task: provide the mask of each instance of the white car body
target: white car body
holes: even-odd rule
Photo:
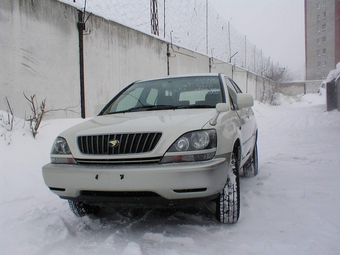
[[[170,205],[181,204],[198,200],[211,200],[216,199],[223,188],[230,173],[230,166],[231,154],[237,145],[239,152],[237,169],[241,170],[243,165],[248,161],[256,145],[257,129],[254,113],[251,107],[253,100],[248,94],[240,94],[236,96],[240,106],[246,106],[238,110],[232,108],[226,82],[229,78],[221,74],[192,75],[192,77],[218,77],[225,94],[222,102],[211,108],[169,109],[129,112],[101,115],[67,130],[60,135],[67,143],[70,153],[57,155],[52,152],[51,157],[53,162],[43,166],[43,178],[50,190],[62,198],[101,206],[109,204],[113,205],[125,203],[137,205],[152,204],[165,204]],[[199,130],[213,130],[217,137],[217,147],[189,152],[193,155],[213,155],[212,159],[189,162],[162,162],[168,155],[171,159],[182,160],[183,152],[170,152],[169,149],[183,134]],[[133,152],[140,142],[136,142],[146,133],[159,133],[160,139],[151,151],[137,153]],[[111,154],[105,153],[106,146],[111,146]],[[123,147],[123,143],[125,148],[118,148],[125,153],[118,153],[118,149],[113,147]],[[122,142],[123,134],[127,137],[127,142]],[[85,151],[88,146],[93,152]],[[120,134],[113,139],[113,134]]]

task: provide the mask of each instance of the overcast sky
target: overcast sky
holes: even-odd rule
[[[286,67],[293,73],[298,73],[300,79],[304,79],[305,74],[304,27],[304,0],[209,0],[209,2],[214,8],[224,19],[229,20],[235,29],[239,32],[247,36],[247,39],[261,49],[266,56]]]

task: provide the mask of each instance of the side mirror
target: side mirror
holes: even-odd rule
[[[226,103],[218,103],[216,106],[216,110],[218,113],[225,112],[229,111],[230,109],[229,105]]]
[[[216,106],[216,113],[214,117],[213,117],[209,123],[211,124],[209,125],[215,126],[217,122],[217,119],[220,113],[222,112],[226,112],[230,110],[230,108],[228,104],[226,103],[218,103]]]
[[[238,107],[238,109],[249,108],[253,106],[254,105],[254,101],[252,95],[248,94],[241,93],[237,94],[237,99],[236,97],[237,102],[236,103]]]

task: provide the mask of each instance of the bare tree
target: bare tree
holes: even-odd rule
[[[44,116],[45,112],[46,103],[46,99],[43,100],[40,105],[38,105],[35,94],[29,98],[24,93],[24,97],[28,100],[31,110],[32,115],[26,120],[29,121],[31,130],[34,138],[35,138],[38,132],[39,127]]]
[[[13,111],[9,102],[8,98],[6,96],[6,101],[8,106],[7,115],[7,120],[5,122],[7,131],[11,131],[13,130],[14,116]]]
[[[264,102],[268,102],[271,104],[275,104],[275,100],[277,99],[278,95],[280,92],[280,86],[282,83],[287,81],[292,80],[292,75],[288,68],[280,66],[279,63],[274,63],[269,60],[268,61],[266,65],[263,70],[262,75],[267,78],[271,80],[272,82],[270,86],[267,86],[263,85],[263,88],[261,101]]]
[[[34,138],[35,138],[38,133],[38,130],[41,125],[43,119],[46,114],[50,112],[60,111],[64,111],[67,116],[68,111],[69,112],[79,113],[76,111],[71,109],[76,108],[79,106],[75,106],[67,107],[63,109],[56,109],[46,110],[46,97],[39,105],[37,101],[35,93],[34,95],[29,97],[24,93],[23,94],[25,98],[29,103],[31,113],[29,117],[24,119],[29,122],[31,131]],[[8,107],[7,114],[7,118],[1,114],[0,115],[0,126],[4,128],[8,131],[12,131],[13,130],[14,122],[14,115],[13,110],[7,97],[6,98],[7,105]],[[2,134],[0,135],[2,136],[6,133]]]

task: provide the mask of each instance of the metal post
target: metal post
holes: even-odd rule
[[[231,40],[230,25],[230,21],[228,21],[228,35],[229,47],[229,51],[230,61],[229,61],[231,64]]]
[[[77,23],[79,42],[79,57],[80,77],[80,91],[81,111],[81,118],[85,118],[86,117],[85,104],[85,93],[84,74],[84,65],[83,38],[83,32],[85,29],[85,23],[83,17],[83,12],[79,10],[78,11],[78,23]]]
[[[170,54],[171,56],[170,51],[170,46],[168,42],[167,45],[167,74],[169,77],[170,73]]]
[[[208,57],[209,51],[209,36],[208,31],[209,33],[208,25],[209,27],[208,14],[208,0],[206,0],[206,54]]]
[[[166,15],[165,10],[166,12],[165,3],[166,5],[166,0],[164,0],[164,39],[166,35],[166,29],[165,31],[166,27],[166,18],[165,20]]]
[[[245,63],[244,67],[247,69],[247,39],[245,34]]]

